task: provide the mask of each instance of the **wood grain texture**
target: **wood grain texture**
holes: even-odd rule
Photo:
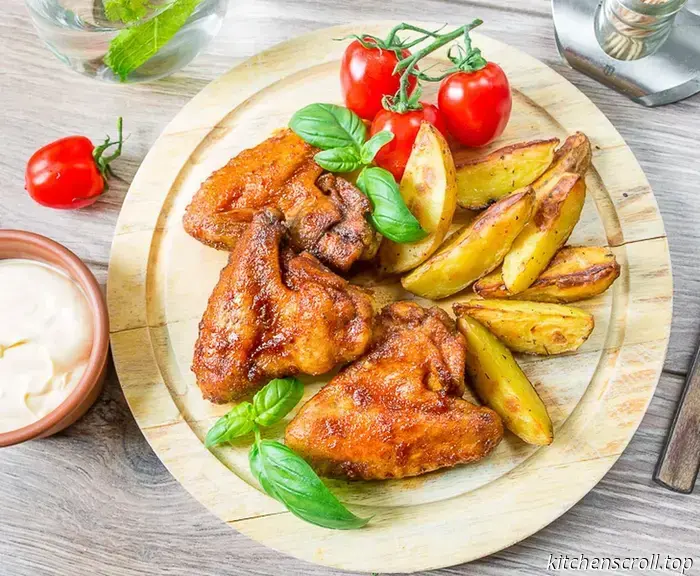
[[[39,43],[20,0],[4,3],[0,29],[0,132],[3,136],[0,175],[4,184],[0,215],[0,228],[17,227],[49,235],[77,252],[104,283],[114,225],[129,182],[161,130],[194,94],[238,62],[282,40],[316,29],[355,20],[388,18],[443,20],[456,25],[477,15],[487,20],[483,31],[545,62],[580,88],[611,120],[639,159],[659,202],[669,240],[674,271],[674,321],[665,374],[641,426],[625,453],[597,487],[560,519],[524,542],[478,562],[434,572],[443,575],[543,574],[549,553],[640,556],[651,552],[692,556],[700,563],[700,493],[684,496],[664,490],[650,480],[668,429],[700,331],[700,278],[697,274],[697,255],[700,251],[700,169],[700,152],[695,144],[700,127],[700,97],[660,109],[645,110],[568,67],[558,58],[552,33],[549,0],[524,0],[513,5],[495,0],[473,2],[428,0],[420,3],[398,0],[389,4],[363,0],[350,3],[337,0],[235,0],[219,36],[188,68],[164,81],[125,88],[97,83],[70,72]],[[58,437],[0,451],[0,575],[17,576],[94,574],[112,576],[195,574],[205,576],[280,574],[300,575],[343,574],[277,554],[228,528],[186,493],[160,463],[147,444],[128,409],[113,373],[98,404],[80,422]],[[23,189],[23,165],[37,146],[68,133],[83,132],[97,140],[112,129],[117,115],[124,114],[129,139],[124,158],[115,166],[120,178],[94,208],[74,213],[54,212],[31,203]]]
[[[527,537],[565,511],[593,487],[625,448],[652,397],[661,369],[670,329],[672,286],[664,228],[648,183],[629,148],[605,117],[574,86],[535,59],[500,42],[474,33],[474,41],[504,67],[514,92],[513,112],[507,130],[493,146],[584,131],[594,147],[593,166],[587,177],[587,201],[571,242],[577,244],[610,245],[615,252],[624,274],[613,291],[582,305],[595,312],[598,328],[575,356],[529,359],[522,366],[549,408],[557,434],[551,447],[535,450],[510,437],[482,462],[408,480],[377,483],[333,482],[334,492],[361,515],[375,517],[366,529],[348,532],[323,530],[300,521],[262,492],[249,471],[246,442],[209,451],[202,445],[208,427],[229,408],[204,401],[189,369],[199,319],[227,255],[196,243],[182,228],[183,211],[204,179],[237,152],[263,140],[309,101],[309,86],[313,86],[315,101],[341,102],[337,67],[345,47],[334,39],[351,35],[353,26],[339,26],[304,35],[261,53],[216,80],[187,104],[163,131],[136,174],[118,220],[110,260],[107,296],[113,353],[122,388],[139,425],[164,464],[192,495],[234,528],[275,549],[318,564],[365,571],[403,572],[430,569],[477,559]],[[357,280],[371,287],[379,304],[413,297],[394,283],[363,276]],[[382,37],[396,21],[364,22],[367,33]],[[434,53],[426,66],[448,67],[446,48]],[[304,396],[311,397],[329,378],[319,377],[308,381]],[[462,293],[438,303],[449,310],[452,302],[469,295]],[[280,438],[283,425],[265,434]],[[509,518],[509,531],[501,530],[504,514]],[[438,23],[418,23],[422,28],[437,29]],[[396,555],[397,540],[408,552]]]

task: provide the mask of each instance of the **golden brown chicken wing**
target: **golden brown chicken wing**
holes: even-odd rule
[[[372,345],[367,355],[347,367],[305,405],[286,429],[286,444],[306,459],[321,475],[371,480],[414,476],[440,468],[478,460],[492,451],[503,437],[503,424],[497,414],[488,408],[476,406],[460,398],[464,392],[465,344],[448,315],[438,308],[427,310],[412,302],[397,302],[384,308],[377,321]]]
[[[280,211],[265,208],[256,214],[229,259],[211,296],[200,325],[192,368],[205,398],[217,403],[230,402],[256,390],[272,378],[302,373],[317,375],[328,371],[338,364],[353,360],[364,352],[371,339],[373,310],[370,296],[330,271],[308,252],[297,256],[288,248],[279,248],[286,231]]]
[[[183,220],[184,229],[196,239],[217,249],[233,250],[255,213],[266,207],[278,208],[284,215],[291,233],[293,247],[298,251],[306,250],[334,268],[345,271],[358,259],[369,259],[376,253],[380,238],[364,217],[371,212],[370,202],[358,189],[344,179],[328,174],[322,176],[323,169],[314,162],[314,154],[318,151],[289,130],[284,130],[251,149],[245,150],[211,175],[202,185],[187,208]]]

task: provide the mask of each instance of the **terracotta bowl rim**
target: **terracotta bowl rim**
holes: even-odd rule
[[[61,430],[60,422],[70,418],[93,389],[102,383],[109,350],[109,324],[106,304],[99,284],[93,274],[81,259],[64,246],[46,237],[35,233],[19,230],[6,229],[0,231],[0,251],[9,244],[9,254],[15,246],[19,258],[36,260],[58,268],[67,274],[80,285],[86,296],[93,315],[93,345],[86,369],[79,383],[66,399],[54,410],[34,423],[21,428],[0,434],[0,447],[8,446],[46,435],[52,429]],[[39,256],[40,252],[49,253],[56,257],[59,262],[50,262]],[[0,260],[13,257],[6,254]]]

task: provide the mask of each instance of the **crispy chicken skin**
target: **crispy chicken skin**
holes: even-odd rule
[[[503,424],[497,414],[488,408],[476,406],[460,398],[464,391],[465,343],[449,316],[438,307],[427,310],[412,302],[397,302],[384,308],[376,323],[372,346],[366,355],[343,370],[303,407],[287,428],[285,441],[290,448],[300,454],[323,476],[371,480],[414,476],[437,469],[478,460],[490,453],[503,438]]]
[[[325,373],[338,364],[352,361],[365,351],[371,340],[373,313],[371,297],[332,272],[310,254],[295,255],[291,249],[279,246],[286,232],[281,212],[273,209],[263,209],[256,214],[232,253],[210,298],[199,328],[192,369],[205,398],[216,403],[231,402],[257,390],[271,378],[303,373],[315,375]]]
[[[314,162],[314,154],[318,151],[286,128],[253,148],[243,151],[214,173],[203,183],[186,210],[183,220],[184,229],[196,239],[218,249],[233,250],[253,217],[261,208],[270,207],[282,210],[290,230],[293,247],[298,251],[307,250],[325,263],[341,271],[347,271],[356,260],[372,258],[378,247],[379,237],[364,217],[372,211],[369,200],[349,182],[329,174],[322,176],[323,169]]]

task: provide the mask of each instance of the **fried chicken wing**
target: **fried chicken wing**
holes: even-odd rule
[[[345,271],[358,259],[369,259],[376,253],[380,238],[364,217],[371,212],[370,202],[358,189],[344,179],[328,174],[322,175],[323,169],[314,162],[314,154],[318,151],[289,130],[284,130],[251,149],[245,150],[211,175],[202,185],[187,208],[183,220],[184,228],[190,235],[206,244],[219,249],[233,250],[256,212],[266,207],[278,208],[284,215],[290,230],[293,247],[299,251],[306,250],[334,268]]]
[[[349,362],[362,354],[370,343],[372,330],[373,310],[371,297],[359,288],[351,285],[321,264],[314,256],[306,253],[297,256],[291,249],[279,246],[286,232],[281,212],[273,209],[263,209],[256,214],[232,253],[209,299],[208,305],[200,324],[192,368],[205,398],[217,403],[227,403],[257,390],[271,378],[303,373],[315,375],[325,373],[338,364]]]
[[[306,459],[320,475],[370,480],[414,476],[440,468],[479,460],[491,452],[503,438],[503,424],[498,415],[488,408],[476,406],[460,398],[464,392],[465,343],[449,316],[439,308],[427,310],[412,302],[398,302],[385,307],[377,320],[372,345],[368,353],[342,371],[301,409],[286,430],[286,444]]]

